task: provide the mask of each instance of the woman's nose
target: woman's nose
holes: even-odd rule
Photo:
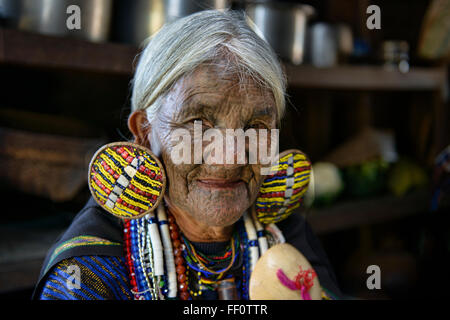
[[[222,165],[230,169],[236,167],[240,167],[248,164],[248,147],[244,136],[232,129],[219,129],[215,128],[215,133],[208,136],[214,136],[214,139],[206,139],[210,141],[204,148],[204,159],[206,164],[215,165]]]

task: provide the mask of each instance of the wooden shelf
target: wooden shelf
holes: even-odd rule
[[[0,28],[0,63],[49,68],[71,69],[95,72],[129,75],[133,74],[133,62],[139,50],[135,46],[113,43],[94,43],[87,41],[64,37],[48,36],[11,29]],[[294,66],[286,63],[284,67],[287,75],[289,86],[297,88],[320,89],[384,90],[442,90],[445,86],[447,79],[446,68],[411,68],[409,73],[403,74],[399,72],[386,70],[379,66],[341,66],[329,68],[317,68],[310,66]]]
[[[133,71],[133,61],[138,51],[136,47],[127,45],[108,43],[94,43],[87,41],[70,38],[43,35],[11,29],[0,28],[0,64],[13,64],[27,66],[47,68],[54,68],[126,75],[131,75]]]
[[[446,68],[425,68],[413,67],[409,72],[404,74],[397,71],[390,71],[378,66],[341,66],[329,68],[317,68],[310,66],[299,66],[285,65],[285,69],[287,76],[289,86],[297,88],[318,89],[378,90],[419,91],[426,90],[439,91],[444,89],[447,79]]]
[[[358,226],[374,224],[385,222],[416,214],[427,212],[429,209],[429,196],[428,191],[420,190],[411,193],[400,198],[389,195],[378,197],[338,203],[328,208],[313,209],[307,213],[306,217],[312,228],[318,234],[324,234],[343,230]]]

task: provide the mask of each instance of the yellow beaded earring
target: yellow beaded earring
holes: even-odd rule
[[[303,197],[307,190],[309,184],[311,171],[311,164],[304,153],[298,150],[292,149],[280,153],[278,164],[271,167],[271,174],[267,176],[262,185],[259,194],[257,198],[255,207],[258,220],[262,223],[266,224],[278,222],[288,217],[293,211],[301,205],[303,201]]]
[[[164,195],[166,183],[166,177],[162,164],[158,159],[149,149],[137,144],[129,142],[116,142],[105,145],[96,152],[91,161],[89,167],[89,187],[92,195],[95,200],[100,206],[113,215],[122,219],[135,219],[144,216],[157,208]]]

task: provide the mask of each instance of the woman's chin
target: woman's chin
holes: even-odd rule
[[[221,212],[222,213],[207,213],[207,215],[203,215],[197,218],[199,218],[207,225],[211,227],[221,227],[223,228],[231,226],[237,222],[243,214],[243,211],[242,213],[234,212],[229,212],[225,213]]]
[[[209,188],[209,193],[201,192],[197,193],[196,201],[193,202],[195,209],[195,216],[203,222],[210,226],[221,227],[229,226],[238,221],[245,211],[250,205],[250,200],[248,195],[248,191],[244,183],[234,188]]]

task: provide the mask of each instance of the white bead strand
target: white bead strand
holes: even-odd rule
[[[264,235],[264,229],[262,225],[257,218],[256,213],[255,207],[253,205],[252,208],[252,219],[256,229],[259,247],[261,257],[268,249],[268,243],[267,239]]]
[[[150,234],[150,238],[152,247],[154,263],[154,268],[153,273],[154,271],[155,276],[164,276],[164,260],[163,249],[159,232],[158,224],[155,216],[153,211],[145,216],[148,223],[148,233]]]
[[[249,243],[253,243],[256,245],[251,245],[249,246],[250,256],[250,272],[252,272],[257,261],[258,261],[259,257],[259,250],[257,244],[257,237],[256,233],[255,228],[251,219],[247,212],[245,212],[244,215],[244,223],[248,238]]]
[[[171,238],[170,237],[170,232],[164,205],[160,204],[157,208],[157,215],[160,226],[164,251],[164,256],[167,270],[168,292],[168,298],[176,298],[177,294],[177,278],[176,269]]]

